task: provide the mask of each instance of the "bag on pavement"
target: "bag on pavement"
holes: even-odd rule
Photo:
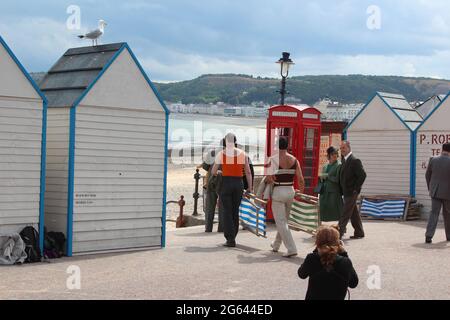
[[[42,257],[41,252],[39,246],[39,233],[35,229],[35,228],[31,226],[26,226],[20,233],[20,235],[25,244],[25,251],[28,257],[25,259],[25,263],[41,262]]]

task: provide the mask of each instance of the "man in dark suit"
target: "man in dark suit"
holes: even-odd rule
[[[450,241],[450,142],[443,145],[441,156],[431,158],[426,173],[426,179],[429,192],[432,199],[432,211],[429,218],[426,233],[426,243],[432,243],[432,239],[435,233],[441,209],[443,207],[443,213],[446,236],[447,241]]]
[[[362,162],[353,155],[351,149],[350,142],[344,140],[341,144],[342,164],[340,176],[340,183],[344,198],[344,203],[343,214],[340,219],[339,224],[339,228],[341,239],[346,232],[346,227],[349,221],[350,220],[354,230],[354,235],[349,238],[356,239],[364,238],[365,235],[359,211],[358,211],[356,203],[364,182],[366,178],[366,174],[363,167]]]

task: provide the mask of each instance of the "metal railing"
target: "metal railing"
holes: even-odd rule
[[[185,227],[185,221],[183,213],[184,215],[184,207],[186,203],[183,195],[181,195],[179,200],[177,201],[168,201],[167,200],[166,205],[171,204],[178,204],[179,206],[179,215],[176,220],[176,228],[180,228]]]

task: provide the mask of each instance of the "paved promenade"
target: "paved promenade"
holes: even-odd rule
[[[297,277],[297,269],[313,245],[311,237],[305,233],[293,232],[300,254],[297,258],[287,259],[269,251],[270,239],[274,238],[274,226],[270,227],[268,239],[261,239],[245,231],[238,234],[238,247],[231,249],[222,247],[223,235],[218,233],[204,234],[202,226],[168,231],[168,245],[166,249],[146,251],[65,258],[48,263],[7,267],[1,267],[0,299],[304,299],[307,283]],[[446,242],[442,225],[438,229],[433,245],[424,245],[424,234],[425,222],[369,222],[365,221],[366,238],[362,240],[346,240],[345,243],[360,278],[360,284],[351,294],[352,299],[450,299],[450,242]],[[67,268],[72,265],[80,266],[81,274],[81,290],[70,290],[66,288]],[[380,289],[369,289],[367,283],[370,276],[367,271],[372,271],[381,270]],[[369,281],[375,287],[377,282]]]

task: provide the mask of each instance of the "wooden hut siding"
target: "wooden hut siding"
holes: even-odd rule
[[[431,156],[430,146],[426,145],[421,145],[418,141],[417,146],[417,153],[416,170],[417,174],[416,179],[416,198],[423,206],[422,213],[427,214],[431,211],[431,200],[425,178],[426,168],[432,155]],[[441,131],[443,135],[446,132]],[[440,134],[437,131],[436,134]]]
[[[69,108],[50,108],[48,111],[47,150],[47,171],[45,201],[45,223],[49,231],[54,231],[66,233],[67,229],[67,196],[68,188],[69,130],[69,122],[70,112]]]
[[[159,246],[161,241],[161,200],[163,196],[164,139],[165,135],[164,113],[138,110],[115,109],[80,105],[77,109],[76,122],[74,185],[73,238],[73,252],[96,251],[114,249]]]
[[[43,214],[43,185],[45,177],[45,139],[46,113],[46,101],[36,85],[0,36],[0,186],[0,234],[20,232],[25,226],[32,226],[41,232],[40,224]],[[41,236],[40,242],[41,248],[44,241]]]
[[[409,194],[410,190],[410,133],[407,131],[386,131],[380,132],[376,131],[354,132],[350,131],[347,137],[351,142],[352,149],[357,157],[360,158],[367,173],[367,178],[363,187],[362,193],[366,195],[387,194]]]
[[[417,129],[416,136],[416,197],[419,203],[420,203],[424,206],[422,212],[426,218],[431,211],[431,201],[425,177],[426,170],[430,158],[441,153],[443,143],[450,142],[450,128],[449,123],[450,115],[450,99],[448,97],[443,98],[441,103],[429,112],[422,125]]]

